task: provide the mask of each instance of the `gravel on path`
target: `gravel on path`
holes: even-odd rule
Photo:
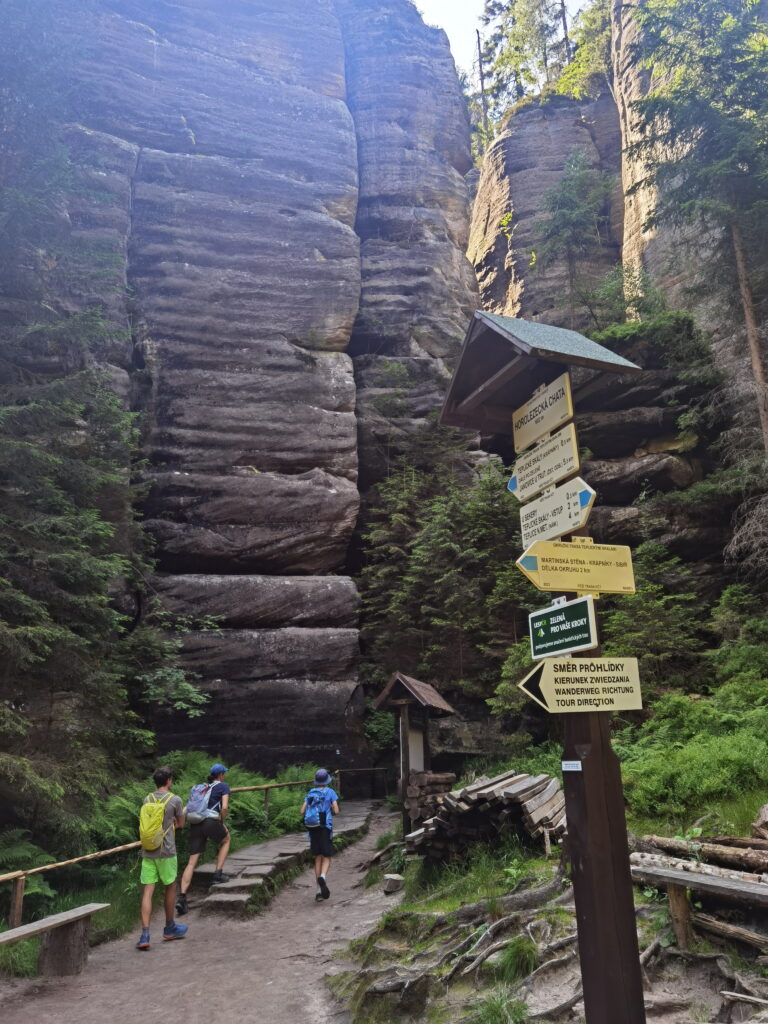
[[[313,870],[304,872],[279,893],[263,913],[244,920],[190,913],[183,921],[191,926],[184,941],[161,942],[163,918],[159,911],[152,922],[152,949],[143,953],[133,948],[139,931],[92,949],[84,974],[70,978],[0,983],[0,1016],[3,1024],[126,1024],[152,1020],[197,1024],[254,1022],[258,1024],[342,1024],[349,1019],[329,993],[323,979],[334,962],[334,954],[353,939],[364,936],[399,898],[384,895],[380,888],[364,889],[359,864],[372,856],[378,836],[394,827],[398,817],[384,810],[374,812],[368,834],[335,857],[328,878],[331,898],[316,903]]]

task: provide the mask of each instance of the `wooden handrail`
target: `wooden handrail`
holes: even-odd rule
[[[139,840],[116,847],[65,860],[44,865],[27,870],[17,870],[0,875],[0,882],[11,881],[82,862],[97,859],[114,854],[138,848],[141,844]],[[315,780],[298,780],[291,782],[275,783],[231,788],[231,793],[259,791],[265,791],[265,798],[270,790],[278,788],[312,785]],[[333,774],[338,775],[351,772],[386,771],[387,768],[349,768],[339,770]]]

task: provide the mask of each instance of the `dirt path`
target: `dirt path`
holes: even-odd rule
[[[373,853],[377,837],[392,827],[397,818],[390,813],[375,812],[368,835],[336,856],[329,878],[331,899],[316,904],[313,871],[306,871],[280,893],[264,913],[244,921],[191,913],[183,920],[191,926],[185,941],[164,943],[159,940],[163,923],[160,913],[152,920],[153,948],[145,954],[134,950],[135,934],[93,949],[84,974],[73,978],[30,982],[5,982],[0,987],[0,1014],[3,1024],[127,1024],[158,1018],[193,1024],[256,1022],[260,1024],[344,1024],[348,1017],[330,997],[323,980],[337,950],[366,933],[393,903],[379,888],[363,889],[357,865]]]

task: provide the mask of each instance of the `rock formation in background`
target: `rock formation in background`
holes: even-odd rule
[[[545,267],[531,260],[541,244],[535,229],[543,219],[543,196],[562,181],[567,158],[576,150],[585,153],[589,166],[612,177],[615,183],[607,208],[609,228],[601,248],[587,260],[590,277],[597,279],[618,263],[623,229],[623,205],[619,183],[621,140],[615,104],[607,94],[596,101],[580,102],[559,98],[546,103],[529,105],[512,115],[485,154],[473,215],[468,255],[475,268],[483,308],[490,311],[579,329],[586,324],[585,310],[578,310],[573,324],[564,297],[569,289],[566,262],[558,258]]]
[[[168,715],[157,723],[163,747],[199,747],[259,769],[311,760],[349,768],[366,757],[358,677],[358,594],[344,567],[359,508],[358,473],[369,481],[377,477],[375,428],[366,413],[379,362],[396,359],[409,375],[412,423],[439,405],[447,373],[443,359],[457,349],[474,301],[474,277],[464,255],[468,229],[468,202],[463,176],[470,166],[467,119],[445,34],[426,27],[408,0],[230,0],[223,19],[217,0],[106,0],[97,8],[75,3],[60,31],[73,40],[76,116],[63,132],[74,163],[75,186],[62,209],[62,229],[81,250],[78,280],[89,281],[88,293],[71,294],[63,276],[37,272],[51,305],[71,311],[102,303],[116,328],[114,348],[99,353],[119,393],[144,415],[148,494],[143,508],[145,529],[155,543],[159,571],[153,587],[168,609],[194,624],[184,641],[184,661],[212,698],[202,719]],[[362,393],[359,404],[351,354],[355,357]],[[193,628],[214,617],[217,629]]]

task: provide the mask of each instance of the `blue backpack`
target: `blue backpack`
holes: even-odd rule
[[[304,816],[304,824],[307,829],[323,828],[327,828],[327,812],[330,801],[327,789],[312,788],[306,796],[306,808]]]
[[[211,817],[219,817],[218,809],[210,809],[208,805],[212,790],[216,783],[204,783],[192,786],[187,806],[186,820],[191,824],[198,824]]]

